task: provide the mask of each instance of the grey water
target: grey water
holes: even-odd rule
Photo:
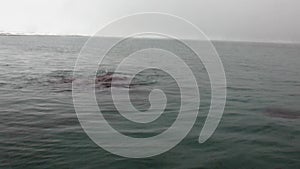
[[[88,38],[77,36],[0,36],[0,169],[26,168],[31,169],[40,168],[184,168],[257,169],[296,169],[300,167],[300,44],[213,41],[223,63],[227,81],[227,99],[224,114],[218,127],[210,139],[202,144],[198,144],[198,138],[210,105],[210,82],[203,65],[190,59],[190,53],[180,48],[176,42],[163,40],[138,39],[126,41],[110,53],[106,63],[103,67],[99,67],[98,74],[103,76],[107,72],[113,71],[114,58],[119,59],[130,52],[148,46],[157,45],[175,51],[188,62],[195,70],[199,71],[199,88],[201,95],[201,102],[196,123],[185,139],[175,147],[169,151],[154,157],[138,159],[126,158],[111,154],[95,144],[82,129],[75,113],[72,97],[72,91],[73,71],[77,56]],[[176,117],[180,103],[178,88],[175,81],[165,72],[153,69],[141,73],[135,77],[133,86],[115,86],[121,88],[130,88],[132,104],[140,110],[146,110],[150,107],[147,101],[150,89],[161,88],[168,96],[168,103],[165,110],[166,114],[152,123],[143,125],[130,123],[122,118],[118,113],[111,100],[109,86],[99,84],[95,90],[96,95],[99,106],[103,108],[105,116],[113,127],[124,134],[134,137],[149,137],[159,134],[171,126]],[[122,72],[118,72],[117,77],[127,77]],[[89,84],[83,81],[82,88]],[[133,65],[139,65],[137,60]]]

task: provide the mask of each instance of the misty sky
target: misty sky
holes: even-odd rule
[[[91,35],[97,32],[103,26],[114,19],[127,15],[142,12],[161,12],[168,13],[182,17],[190,21],[196,25],[206,33],[210,39],[241,40],[264,41],[285,41],[300,42],[300,0],[105,0],[8,0],[0,0],[0,32],[40,34],[50,34]]]

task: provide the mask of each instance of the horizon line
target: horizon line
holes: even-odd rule
[[[300,41],[294,41],[276,40],[272,41],[264,40],[251,40],[233,39],[216,38],[212,39],[207,39],[213,42],[230,42],[253,43],[261,43],[280,44],[300,44]],[[67,37],[84,37],[89,38],[93,37],[93,35],[83,34],[49,34],[31,33],[11,33],[1,32],[0,30],[0,36],[40,36]],[[141,39],[150,39],[167,40],[169,39],[154,37],[134,37],[132,38]],[[96,37],[103,38],[120,38],[122,37],[114,36],[98,36]],[[196,40],[201,41],[198,39],[187,38],[183,40],[198,41]]]

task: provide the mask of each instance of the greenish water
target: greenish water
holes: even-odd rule
[[[96,145],[85,133],[79,123],[75,113],[72,100],[71,83],[65,83],[61,80],[72,78],[72,71],[78,54],[87,37],[24,36],[0,36],[0,168],[6,169],[25,168],[31,169],[38,168],[181,168],[209,168],[232,169],[244,168],[249,169],[273,169],[278,168],[296,169],[300,168],[300,71],[300,44],[278,44],[239,42],[213,42],[223,62],[227,79],[227,101],[224,114],[219,126],[212,137],[206,143],[198,144],[198,138],[210,104],[209,80],[202,63],[194,63],[195,69],[201,70],[200,77],[201,104],[200,111],[195,125],[186,138],[178,145],[166,153],[153,157],[141,159],[128,159],[111,154]],[[168,77],[164,72],[153,70],[142,72],[136,79],[136,86],[132,87],[133,104],[141,110],[146,109],[150,106],[144,101],[151,88],[163,88],[170,96],[168,103],[167,114],[154,123],[143,126],[139,125],[133,126],[118,115],[111,102],[109,90],[101,85],[96,90],[96,95],[100,106],[104,108],[106,118],[111,121],[112,126],[125,134],[135,137],[147,137],[158,134],[170,126],[175,118],[178,107],[178,89],[172,78]],[[122,56],[124,51],[151,43],[146,40],[137,40],[124,47],[110,53],[111,58]],[[177,47],[171,41],[159,41],[160,45],[171,48]],[[185,52],[175,48],[182,52],[182,56],[190,57]],[[106,69],[111,69],[108,61]],[[121,72],[118,76],[125,76]],[[82,86],[87,85],[84,81]],[[99,73],[104,70],[100,68]]]

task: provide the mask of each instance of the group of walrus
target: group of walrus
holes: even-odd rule
[[[127,77],[113,76],[115,74],[112,72],[107,72],[107,73],[100,75],[96,75],[95,80],[95,82],[96,86],[105,87],[105,88],[109,88],[113,86],[123,86],[126,84],[122,83],[112,83],[114,82],[118,82],[123,81],[127,79]],[[74,83],[72,82],[78,79],[71,77],[73,78],[62,77],[59,81],[59,83]]]

